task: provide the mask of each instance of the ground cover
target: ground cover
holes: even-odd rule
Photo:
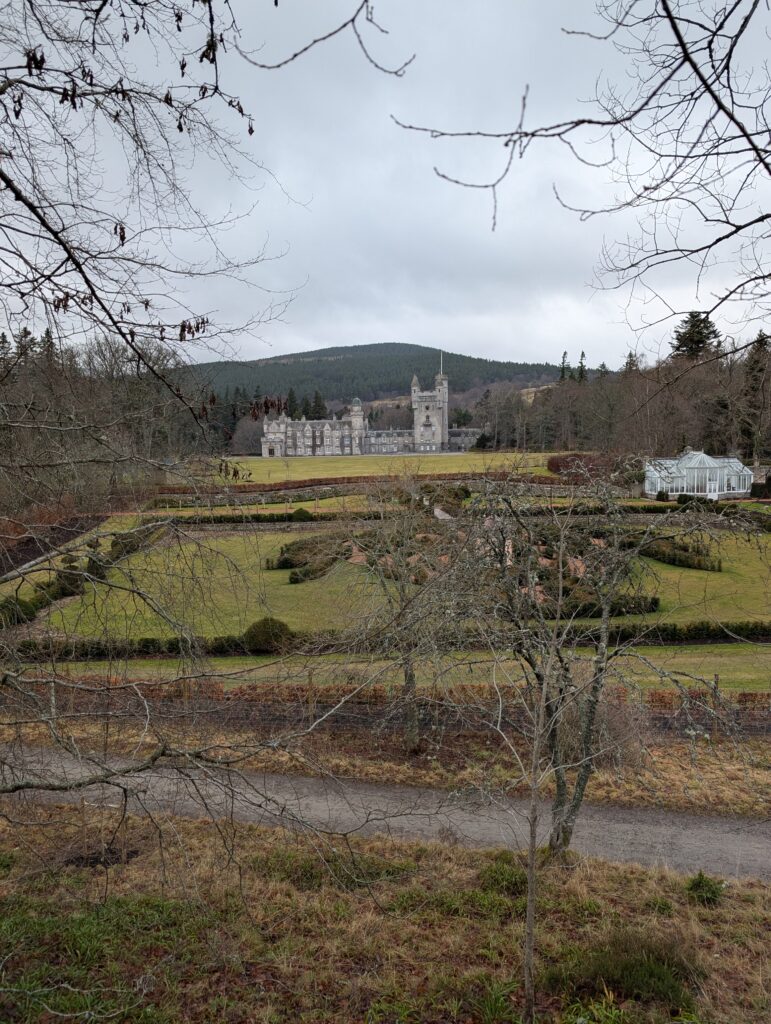
[[[311,684],[320,687],[369,678],[398,690],[402,683],[400,668],[392,662],[352,655],[321,655],[314,658],[235,655],[208,658],[195,665],[173,658],[148,658],[103,660],[86,662],[62,662],[55,667],[60,674],[73,678],[88,674],[109,676],[129,680],[173,679],[188,673],[222,682],[225,687],[262,683],[273,685]],[[677,675],[683,684],[692,685],[690,676],[714,681],[717,675],[720,689],[743,691],[771,691],[771,650],[766,646],[746,643],[645,647],[634,648],[639,658],[630,654],[619,659],[618,670],[640,688],[663,687],[665,683],[656,668]],[[483,685],[492,682],[492,665],[514,678],[516,665],[504,657],[494,660],[489,653],[470,651],[450,654],[432,662],[418,661],[415,666],[417,685],[422,688],[437,683],[450,687],[470,682]],[[46,671],[48,666],[30,666],[31,671]],[[591,652],[587,649],[581,652],[589,659]]]
[[[460,453],[424,454],[390,456],[386,455],[299,457],[280,459],[235,456],[227,460],[231,467],[238,467],[240,480],[255,483],[274,483],[313,479],[343,477],[362,477],[375,475],[424,476],[435,474],[499,470],[549,476],[546,463],[551,453],[471,452]],[[229,482],[218,474],[215,478],[221,483]]]
[[[216,828],[207,822],[128,820],[119,826],[119,811],[38,810],[43,821],[20,837],[4,820],[0,825],[0,954],[5,969],[0,1016],[29,1024],[66,1015],[156,1024],[226,1020],[232,1024],[277,1024],[281,1021],[384,1024],[516,1024],[521,1004],[519,951],[524,929],[524,878],[519,858],[506,851],[480,851],[440,845],[371,840],[304,840],[237,824]],[[771,927],[768,888],[754,881],[709,884],[665,871],[573,858],[541,867],[537,911],[537,971],[539,1020],[544,1024],[659,1024],[674,1020],[721,1024],[762,1024],[769,1014],[766,937]],[[714,901],[699,900],[709,888]]]

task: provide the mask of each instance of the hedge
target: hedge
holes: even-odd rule
[[[16,651],[20,659],[34,662],[54,659],[62,661],[108,660],[116,658],[163,657],[178,657],[188,655],[193,651],[202,656],[228,656],[248,653],[243,635],[221,635],[209,637],[183,638],[177,637],[161,638],[149,637],[126,641],[97,640],[85,638],[25,638],[18,643]],[[759,621],[737,621],[720,624],[712,621],[685,623],[659,623],[646,629],[644,624],[624,624],[610,625],[610,640],[613,645],[634,642],[642,646],[662,646],[704,643],[731,643],[734,639],[756,642],[771,643],[771,620]],[[314,634],[291,633],[291,647],[299,648],[308,643],[317,654],[340,652],[340,636],[331,631]],[[575,638],[588,643],[598,635],[596,626],[575,630]],[[475,649],[478,645],[478,638],[470,634],[458,638],[457,649]],[[501,649],[511,646],[509,638],[502,634],[500,640]],[[276,653],[265,648],[251,653]],[[357,653],[348,647],[346,653]],[[363,644],[357,650],[365,651]]]

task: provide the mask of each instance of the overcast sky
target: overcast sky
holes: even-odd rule
[[[487,0],[483,5],[451,0],[383,0],[374,7],[387,36],[366,25],[363,31],[378,60],[396,66],[415,52],[415,60],[401,79],[381,74],[366,62],[350,32],[332,40],[282,71],[264,72],[230,61],[230,86],[255,115],[254,153],[274,173],[291,200],[267,178],[253,214],[230,233],[226,243],[237,253],[255,252],[267,242],[269,252],[286,255],[262,268],[258,279],[267,287],[296,293],[282,321],[265,325],[258,336],[241,336],[231,354],[247,359],[336,345],[394,341],[432,345],[467,354],[522,361],[558,361],[566,348],[575,363],[583,348],[591,365],[618,366],[637,339],[626,322],[622,295],[594,290],[591,285],[603,237],[625,230],[618,218],[582,222],[555,201],[553,187],[578,204],[608,202],[613,194],[605,171],[586,171],[556,143],[530,152],[500,191],[497,229],[492,232],[490,193],[459,188],[437,179],[432,167],[481,180],[495,176],[506,156],[500,145],[439,141],[399,129],[391,118],[448,129],[502,129],[516,123],[523,86],[530,84],[530,123],[580,113],[579,99],[592,96],[597,76],[624,73],[608,44],[564,36],[560,27],[591,27],[593,4],[550,0]],[[246,48],[261,46],[260,61],[279,60],[320,32],[328,31],[355,6],[352,0],[284,0],[277,10],[269,0],[235,3]],[[221,286],[210,304],[231,321],[246,317],[261,306],[259,293]],[[219,182],[207,191],[213,202],[243,209],[252,199],[238,185]],[[645,340],[652,347],[667,333],[660,329]]]

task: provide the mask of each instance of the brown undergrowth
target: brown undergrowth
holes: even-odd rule
[[[505,851],[479,852],[448,846],[282,834],[240,824],[117,818],[116,810],[24,807],[7,801],[3,811],[40,819],[24,829],[0,822],[0,955],[3,965],[0,1018],[10,1021],[48,1021],[63,1013],[133,1022],[318,1022],[514,1024],[521,1008],[519,949],[523,930],[523,873],[518,857]],[[677,1019],[716,1024],[757,1024],[768,1019],[767,942],[771,921],[767,888],[756,882],[731,882],[710,907],[691,898],[686,879],[672,872],[575,859],[542,865],[538,898],[539,1021],[575,1021],[578,1006],[589,1021],[654,1022]],[[604,1005],[620,1015],[588,1016]]]
[[[283,747],[258,750],[259,732],[192,725],[171,721],[164,723],[163,738],[183,748],[197,743],[208,745],[207,753],[212,757],[237,758],[242,769],[305,775],[329,774],[343,778],[383,783],[457,789],[480,788],[517,793],[521,787],[513,762],[499,743],[484,735],[448,733],[425,739],[418,754],[406,754],[399,733],[366,729],[320,728],[290,741]],[[603,757],[593,772],[587,790],[587,801],[625,806],[646,806],[699,813],[763,817],[771,813],[771,738],[686,740],[656,738],[626,746],[621,758]],[[81,750],[119,755],[148,753],[158,736],[125,722],[112,722],[108,730],[94,720],[78,719],[67,723],[65,730]],[[0,740],[8,742],[13,738],[32,745],[51,743],[47,727],[36,723],[17,730],[0,729]],[[543,793],[548,796],[552,788],[547,781]]]

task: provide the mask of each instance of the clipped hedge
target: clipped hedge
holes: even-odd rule
[[[282,620],[272,617],[264,617],[250,625],[245,631],[241,639],[243,647],[249,654],[266,654],[283,653],[288,649],[294,636],[293,630]]]
[[[701,543],[682,543],[669,539],[658,539],[645,546],[641,553],[645,556],[665,564],[706,571],[718,572],[722,571],[722,562],[720,558],[713,557],[709,552],[707,546]]]

